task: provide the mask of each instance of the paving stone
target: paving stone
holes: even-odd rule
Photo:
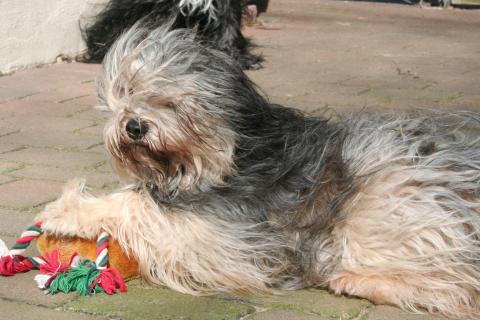
[[[51,180],[65,182],[74,178],[85,178],[88,185],[97,188],[101,188],[118,182],[118,178],[114,174],[103,173],[95,171],[90,171],[61,168],[38,166],[34,165],[16,171],[10,174],[12,177],[28,179],[38,179]]]
[[[50,309],[44,306],[40,306],[32,305],[15,301],[0,299],[0,307],[2,319],[9,320],[41,319],[58,320],[66,320],[64,319],[74,320],[104,319],[104,318],[65,311],[55,309]]]
[[[66,63],[53,65],[53,70],[51,70],[60,74],[69,73],[73,81],[80,81],[81,83],[90,82],[94,82],[101,70],[101,64],[97,64],[79,63],[74,62],[70,63]]]
[[[72,85],[59,87],[53,90],[47,91],[42,92],[25,98],[26,101],[30,101],[33,103],[39,101],[45,101],[51,103],[57,103],[59,104],[70,103],[75,100],[89,96],[96,96],[96,91],[95,86],[93,81],[91,82],[81,83],[77,83]]]
[[[342,319],[350,319],[359,316],[365,308],[371,305],[368,301],[359,299],[333,295],[324,290],[313,289],[291,292],[280,295],[274,296],[269,296],[259,299],[253,299],[252,302],[258,304],[262,307],[268,309],[276,309],[289,310],[298,312],[309,313],[329,318]]]
[[[11,182],[16,180],[15,178],[7,176],[1,176],[0,174],[0,185]]]
[[[23,166],[17,163],[8,162],[2,161],[0,159],[0,174],[2,174],[10,172],[18,169],[22,167]]]
[[[100,162],[105,161],[105,156],[101,154],[95,153],[67,151],[61,151],[49,149],[35,148],[28,148],[26,149],[0,154],[0,159],[29,164],[33,164],[46,165],[58,167],[90,167]]]
[[[312,315],[304,314],[296,312],[288,311],[281,311],[275,310],[277,311],[273,311],[259,312],[246,319],[257,320],[327,320],[327,319],[331,320],[332,318],[328,317],[324,317],[316,315]]]
[[[104,125],[103,123],[98,125],[88,127],[81,129],[77,130],[76,132],[81,134],[92,135],[98,137],[103,137]]]
[[[385,106],[385,98],[372,91],[367,99],[356,90],[356,86],[367,88],[373,84],[378,90],[399,88],[390,103],[392,108],[427,106],[440,106],[452,108],[473,108],[472,99],[479,91],[479,84],[474,75],[479,69],[479,61],[470,61],[471,53],[479,51],[479,42],[470,42],[479,25],[471,19],[478,19],[478,13],[464,10],[451,10],[440,12],[433,10],[416,9],[411,6],[402,6],[390,3],[386,4],[349,1],[345,2],[278,0],[261,19],[265,19],[267,28],[246,28],[246,34],[252,33],[255,42],[262,45],[256,50],[266,55],[265,68],[249,73],[270,95],[275,92],[279,94],[293,93],[290,103],[295,105],[302,93],[308,92],[312,102],[317,101],[317,108],[325,101],[332,105],[342,105],[357,109],[367,106]],[[429,30],[438,23],[450,26],[451,34],[440,37],[432,36]],[[454,101],[435,102],[435,96],[440,92],[447,97],[456,92],[464,92],[463,96]],[[272,24],[280,30],[269,30],[268,24]],[[452,59],[442,59],[443,54],[452,55]],[[464,25],[458,24],[459,20],[468,22]],[[438,49],[448,47],[448,52]],[[449,41],[458,45],[448,45]],[[299,48],[305,48],[300,54]],[[372,31],[377,35],[372,38]]]
[[[18,132],[18,129],[12,128],[11,126],[5,125],[2,122],[2,126],[0,126],[0,137],[4,137],[12,134]]]
[[[13,141],[21,146],[46,147],[51,147],[70,150],[72,149],[79,150],[83,150],[96,145],[102,142],[102,137],[100,136],[83,135],[67,132],[61,133],[54,131],[50,131],[46,132],[40,132],[36,133],[30,132],[22,132],[16,133],[0,138],[0,143]]]
[[[52,111],[48,114],[29,114],[28,117],[24,116],[16,115],[6,118],[0,119],[0,127],[5,128],[11,132],[14,131],[26,132],[39,135],[50,132],[71,132],[94,125],[95,121],[71,118],[64,118],[56,116]]]
[[[15,100],[2,103],[0,105],[3,115],[8,116],[18,116],[20,115],[25,117],[33,115],[42,115],[49,114],[57,116],[68,116],[77,112],[85,110],[86,106],[73,103],[67,103],[61,104],[45,101],[31,101],[24,99],[19,100]]]
[[[128,283],[128,292],[124,294],[119,294],[112,296],[98,295],[94,299],[81,297],[65,306],[71,310],[100,315],[106,315],[124,320],[137,319],[147,320],[151,319],[160,320],[180,319],[197,320],[236,320],[254,312],[253,307],[236,300],[230,300],[219,297],[195,297],[174,292],[168,289],[160,288],[149,288],[139,284],[136,280]]]
[[[52,65],[20,71],[14,74],[8,76],[0,77],[0,102],[33,96],[42,92],[55,90],[61,87],[65,87],[76,84],[80,85],[83,83],[94,81],[99,65],[73,64],[60,64]]]
[[[31,79],[34,72],[33,68],[29,73],[27,70],[19,71],[14,74],[0,77],[0,103],[11,100],[20,99],[37,94],[43,90],[47,90],[52,85],[45,82]]]
[[[80,119],[90,120],[97,121],[103,123],[105,123],[112,115],[112,113],[110,112],[99,110],[95,108],[91,107],[91,108],[86,109],[83,111],[72,114],[71,116],[75,118]]]
[[[5,102],[29,96],[39,93],[39,91],[34,88],[30,87],[25,87],[22,83],[22,85],[3,87],[0,83],[0,104],[1,104]],[[1,77],[4,78],[6,77]]]
[[[386,320],[384,319],[393,320],[448,320],[443,317],[435,316],[424,314],[414,314],[406,312],[394,307],[388,306],[376,306],[373,310],[368,313],[368,320]]]
[[[96,94],[92,95],[80,98],[64,103],[66,105],[72,105],[76,106],[83,107],[84,111],[86,109],[94,109],[98,104],[99,103]]]
[[[97,145],[94,147],[88,149],[89,152],[94,152],[102,154],[104,154],[107,159],[108,157],[108,151],[107,151],[105,146],[103,142],[102,143]]]
[[[9,144],[0,144],[0,153],[3,153],[14,150],[19,148],[19,146],[15,144],[11,143],[7,143]]]
[[[29,180],[20,180],[0,185],[0,205],[6,207],[27,208],[53,200],[60,195],[62,188],[62,184],[57,182],[52,182]]]
[[[4,235],[8,235],[14,237],[18,237],[26,228],[34,223],[34,219],[37,213],[25,212],[17,212],[0,209],[0,234]]]
[[[111,165],[109,161],[107,160],[106,162],[101,165],[96,167],[96,170],[100,172],[109,173],[113,173],[114,175],[114,170],[113,170]]]
[[[35,275],[37,275],[39,271],[29,271],[31,272],[16,275],[12,277],[0,277],[0,302],[2,298],[6,299],[10,299],[27,303],[32,304],[56,307],[56,306],[60,306],[76,298],[76,294],[68,294],[48,295],[38,288],[34,280]],[[10,318],[1,318],[5,320]],[[13,242],[9,242],[10,245]]]

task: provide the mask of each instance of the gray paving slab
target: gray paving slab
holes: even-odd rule
[[[306,314],[297,312],[278,310],[273,311],[256,312],[253,316],[248,319],[257,320],[293,320],[291,319],[298,320],[326,320],[332,318],[316,315]]]
[[[388,306],[376,306],[372,311],[368,313],[368,320],[386,320],[384,319],[393,320],[446,320],[448,319],[440,316],[429,315],[427,314],[419,314],[404,312],[394,307]]]
[[[102,142],[102,136],[81,135],[76,133],[68,132],[59,134],[59,132],[53,131],[47,131],[45,132],[34,133],[28,132],[22,132],[14,133],[5,137],[0,137],[0,143],[14,141],[21,146],[33,147],[54,148],[70,150],[86,150],[97,145]]]
[[[329,106],[345,111],[368,107],[380,109],[403,109],[417,107],[479,109],[478,93],[480,89],[478,78],[480,71],[480,60],[474,58],[480,50],[478,31],[480,27],[479,12],[474,10],[434,10],[400,4],[357,1],[317,1],[276,0],[271,3],[269,13],[262,18],[264,24],[256,28],[248,28],[247,32],[260,47],[255,51],[263,53],[266,59],[265,68],[248,73],[272,96],[273,101],[288,102],[299,107],[315,108]]]
[[[163,320],[172,319],[210,320],[243,319],[255,311],[254,307],[241,301],[237,300],[214,296],[210,297],[196,297],[180,294],[164,288],[150,288],[133,281],[130,285],[127,293],[115,295],[110,297],[105,295],[97,296],[93,299],[85,298],[79,298],[65,306],[74,311],[91,313],[99,315],[106,315],[124,320],[130,320],[142,319],[146,320],[155,319]]]
[[[351,319],[361,316],[366,308],[372,306],[368,301],[361,299],[353,298],[349,298],[341,296],[335,296],[324,290],[316,289],[309,289],[293,292],[289,292],[281,295],[269,296],[258,299],[253,298],[251,301],[258,304],[264,308],[278,310],[287,310],[320,316],[325,318],[346,319]]]
[[[13,162],[0,161],[0,174],[3,174],[11,172],[16,170],[22,168],[22,165],[17,163]]]
[[[22,116],[24,117],[34,115],[43,115],[48,114],[53,116],[68,117],[74,114],[93,107],[82,104],[70,103],[66,103],[62,104],[45,101],[38,101],[34,102],[24,99],[19,100],[14,100],[6,102],[0,104],[1,109],[4,116]]]
[[[41,319],[58,320],[63,320],[67,319],[71,320],[106,319],[105,317],[98,317],[91,315],[77,313],[54,309],[43,306],[38,306],[5,299],[0,299],[0,307],[2,319],[9,320]]]
[[[12,208],[28,208],[54,200],[60,193],[62,189],[62,184],[57,182],[47,181],[25,180],[16,181],[7,183],[0,185],[0,206]]]
[[[16,211],[5,209],[0,209],[0,235],[6,235],[12,237],[19,237],[24,230],[35,222],[34,217],[35,219],[36,214],[28,211]]]
[[[118,182],[118,177],[112,173],[105,173],[97,171],[90,171],[74,169],[50,167],[34,165],[9,173],[9,176],[19,179],[26,179],[47,180],[62,182],[65,182],[74,178],[81,178],[85,179],[88,185],[100,189]]]
[[[45,165],[59,167],[89,167],[106,160],[105,156],[101,154],[93,152],[89,153],[85,152],[58,150],[46,148],[28,148],[21,150],[0,154],[0,159],[20,163]]]

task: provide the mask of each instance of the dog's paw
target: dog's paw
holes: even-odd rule
[[[83,193],[85,182],[82,180],[73,180],[66,185],[60,198],[46,206],[44,210],[37,216],[37,220],[42,221],[42,227],[47,234],[52,234],[58,236],[80,237],[88,239],[93,238],[99,233],[101,226],[96,225],[89,220],[89,212],[87,212],[85,203],[90,200]]]

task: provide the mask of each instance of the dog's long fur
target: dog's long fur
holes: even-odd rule
[[[106,228],[139,263],[141,275],[148,280],[186,293],[202,294],[218,291],[249,293],[314,286],[327,287],[335,293],[364,297],[376,303],[393,304],[410,311],[426,310],[450,316],[479,318],[480,266],[480,114],[464,112],[438,112],[396,115],[360,114],[339,121],[307,116],[296,110],[268,103],[229,55],[196,41],[191,31],[162,28],[150,31],[135,27],[116,43],[105,60],[103,75],[98,84],[100,100],[115,114],[105,129],[105,139],[115,167],[130,183],[118,192],[100,198],[83,193],[81,185],[71,184],[59,200],[47,206],[41,215],[46,233],[94,238],[101,228]],[[125,126],[131,119],[149,128],[141,139],[131,139]]]
[[[250,53],[251,45],[250,41],[243,36],[241,30],[241,21],[243,9],[246,4],[245,0],[109,0],[106,7],[83,28],[83,33],[88,49],[86,57],[93,62],[101,62],[108,50],[119,36],[133,25],[139,22],[145,27],[153,28],[167,24],[171,24],[173,28],[194,28],[199,36],[205,41],[209,42],[218,49],[224,51],[236,60],[246,69],[255,69],[260,67],[263,57]],[[267,4],[261,3],[262,9],[266,9]]]

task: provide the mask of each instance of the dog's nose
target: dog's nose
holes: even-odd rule
[[[132,119],[127,122],[126,126],[126,130],[129,137],[134,140],[138,140],[144,137],[145,135],[148,131],[148,125],[143,122],[136,120]]]

